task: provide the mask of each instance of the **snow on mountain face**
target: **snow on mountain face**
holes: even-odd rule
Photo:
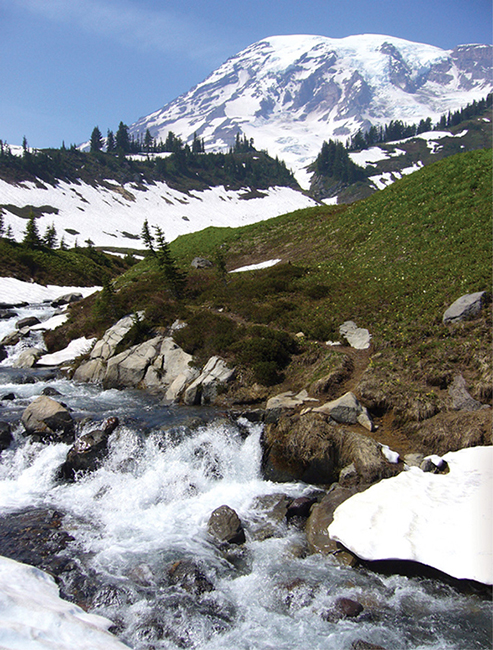
[[[159,110],[133,124],[129,130],[135,135],[144,134],[147,128],[155,138],[164,140],[170,130],[190,143],[195,133],[205,140],[206,148],[223,150],[231,147],[238,131],[255,140],[256,146],[284,159],[302,181],[299,171],[316,157],[323,141],[331,138],[346,139],[360,129],[398,119],[411,123],[430,117],[435,121],[444,113],[484,97],[493,90],[491,62],[492,47],[488,45],[464,45],[448,51],[432,46],[381,35],[361,35],[338,39],[316,36],[297,35],[271,37],[257,42],[227,61],[196,87]]]

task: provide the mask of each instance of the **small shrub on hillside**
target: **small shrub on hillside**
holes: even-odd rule
[[[202,311],[187,319],[187,327],[176,331],[173,336],[177,344],[188,353],[194,355],[198,360],[203,361],[214,355],[227,355],[230,350],[232,345],[239,339],[240,335],[239,329],[235,322],[228,318],[211,312]]]

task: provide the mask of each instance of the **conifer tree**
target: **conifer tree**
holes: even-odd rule
[[[125,153],[129,153],[131,149],[131,145],[128,130],[128,126],[121,121],[115,136],[115,144],[117,151]]]
[[[34,213],[31,211],[24,235],[23,244],[30,248],[39,248],[41,245],[41,241]]]
[[[7,227],[5,234],[5,237],[10,243],[14,243],[15,242],[15,238],[13,232],[12,226],[9,224]]]
[[[0,237],[2,237],[4,233],[5,229],[4,220],[3,216],[0,212]]]
[[[93,130],[91,135],[90,144],[90,152],[96,152],[101,150],[103,146],[103,140],[101,132],[97,126]]]
[[[57,235],[56,230],[53,223],[49,226],[48,226],[42,239],[42,243],[48,248],[53,249],[56,247]]]
[[[182,297],[186,282],[186,276],[183,272],[179,270],[175,261],[171,254],[169,244],[166,240],[163,232],[161,228],[157,226],[155,227],[157,248],[156,255],[159,266],[163,272],[167,285],[173,296],[178,300]]]
[[[150,254],[155,255],[154,244],[154,238],[151,233],[147,219],[143,223],[141,234],[141,238],[144,243]]]
[[[106,145],[106,149],[107,153],[111,153],[114,152],[115,148],[115,140],[114,135],[112,131],[108,129],[107,134]]]

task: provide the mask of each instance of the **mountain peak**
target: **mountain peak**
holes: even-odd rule
[[[186,141],[191,141],[195,133],[204,140],[207,149],[226,150],[232,145],[238,131],[254,139],[256,146],[282,158],[298,173],[315,158],[323,141],[331,138],[345,140],[361,129],[399,119],[411,123],[430,118],[436,121],[442,114],[482,98],[493,89],[491,66],[491,45],[466,45],[447,51],[434,46],[378,34],[365,34],[336,39],[322,36],[296,34],[271,36],[254,43],[227,61],[191,90],[159,110],[132,125],[131,132],[138,136],[148,129],[155,138],[164,140],[170,130]]]

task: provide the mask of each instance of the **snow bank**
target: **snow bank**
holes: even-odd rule
[[[267,268],[273,266],[281,261],[281,259],[275,259],[267,261],[256,264],[244,266],[230,271],[230,273],[244,272],[249,271],[262,269]]]
[[[443,455],[451,471],[447,474],[425,473],[414,467],[390,479],[386,479],[349,499],[336,509],[333,522],[328,529],[331,538],[340,542],[358,556],[367,560],[398,559],[416,561],[433,567],[456,578],[474,580],[487,584],[493,584],[493,527],[491,501],[493,490],[493,447],[474,447]]]
[[[43,355],[37,362],[38,365],[56,366],[69,361],[72,361],[79,356],[88,352],[96,341],[96,338],[87,339],[84,337],[71,341],[67,347],[55,353]]]
[[[0,556],[0,647],[4,650],[45,650],[50,647],[59,650],[128,650],[128,646],[123,644],[107,631],[112,623],[106,618],[85,613],[81,608],[60,598],[58,594],[58,589],[53,578],[38,569]]]
[[[101,287],[77,287],[49,285],[45,286],[34,283],[25,282],[14,278],[6,277],[0,277],[0,302],[14,304],[18,304],[22,302],[31,303],[40,303],[46,301],[52,301],[68,293],[78,293],[82,294],[84,298],[101,289]]]

